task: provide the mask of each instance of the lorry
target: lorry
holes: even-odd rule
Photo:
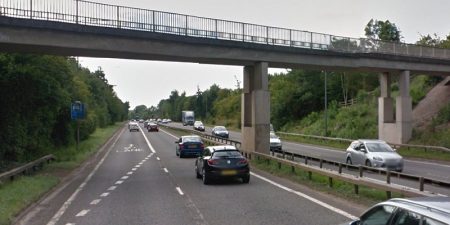
[[[190,125],[194,125],[195,118],[194,115],[194,111],[182,111],[182,122],[183,126]]]

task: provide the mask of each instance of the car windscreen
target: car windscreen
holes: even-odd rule
[[[272,132],[270,135],[270,138],[276,138],[277,139],[279,137],[274,134]]]
[[[213,153],[213,157],[224,158],[231,158],[242,157],[241,153],[239,151],[235,150],[227,150],[223,151],[217,151]]]
[[[394,152],[390,146],[385,143],[366,143],[366,145],[369,151],[372,152]]]
[[[185,142],[201,142],[201,138],[199,137],[184,137],[182,141]]]
[[[226,131],[226,128],[224,127],[216,127],[215,130],[218,131]]]
[[[195,125],[198,126],[203,126],[202,122],[195,122]]]

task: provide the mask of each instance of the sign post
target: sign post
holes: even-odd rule
[[[75,101],[71,106],[71,118],[77,122],[77,134],[76,147],[77,151],[79,149],[80,135],[80,119],[84,119],[85,117],[85,106],[82,102],[78,101]]]

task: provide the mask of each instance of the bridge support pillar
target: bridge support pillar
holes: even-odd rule
[[[243,92],[242,95],[241,119],[242,143],[241,150],[248,152],[257,152],[269,154],[270,144],[270,94],[268,88],[268,62],[259,62],[252,66],[244,66]]]
[[[396,98],[395,117],[394,119],[394,102],[390,92],[391,80],[391,74],[385,73],[380,74],[380,85],[381,95],[378,100],[378,125],[379,139],[381,139],[391,143],[399,143],[397,144],[405,143],[412,137],[412,100],[409,95],[410,71],[402,71],[399,75],[399,94]]]

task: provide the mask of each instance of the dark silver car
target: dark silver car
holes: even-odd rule
[[[380,140],[358,140],[353,142],[352,142],[346,151],[346,163],[349,164],[364,165],[370,167],[376,167],[388,169],[388,170],[403,171],[403,158],[393,149],[384,141]]]
[[[365,212],[358,220],[346,224],[349,225],[450,225],[450,197],[419,197],[421,198],[403,199],[393,199],[377,204]]]
[[[217,136],[223,138],[229,138],[229,133],[227,129],[223,126],[215,126],[212,130],[212,134],[213,136]]]

